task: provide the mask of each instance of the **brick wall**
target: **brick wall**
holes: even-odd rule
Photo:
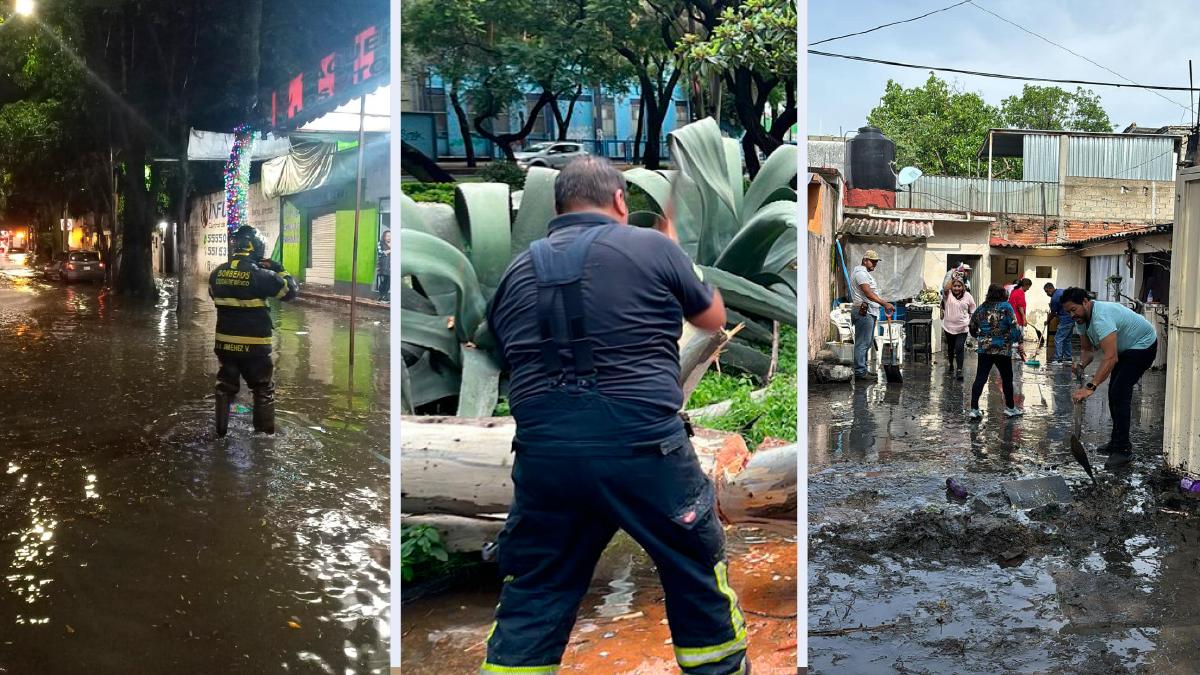
[[[1112,222],[1130,221],[1137,222],[1171,222],[1174,217],[1174,182],[1093,178],[1068,177],[1064,187],[1064,205],[1063,216],[1070,220],[1100,220]]]

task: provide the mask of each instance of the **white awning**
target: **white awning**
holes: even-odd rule
[[[188,161],[228,161],[233,147],[235,136],[231,133],[214,132],[190,129],[188,152]],[[265,140],[256,136],[250,160],[255,161],[267,160],[289,154],[291,148],[291,143],[288,137],[278,138],[268,133]]]

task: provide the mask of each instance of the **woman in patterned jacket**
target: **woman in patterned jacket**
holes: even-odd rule
[[[1012,417],[1023,415],[1024,411],[1016,406],[1014,398],[1012,352],[1014,346],[1023,361],[1025,357],[1021,339],[1022,334],[1013,308],[1007,301],[1007,295],[1002,286],[993,283],[988,290],[985,301],[972,315],[969,329],[971,335],[977,339],[978,365],[972,389],[971,405],[967,413],[971,419],[979,419],[983,416],[977,404],[994,366],[999,371],[1006,403],[1005,416]]]

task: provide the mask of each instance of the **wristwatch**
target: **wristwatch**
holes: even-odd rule
[[[1085,388],[1089,390],[1094,391],[1096,388],[1096,384],[1093,384],[1095,383],[1089,381],[1085,384]]]

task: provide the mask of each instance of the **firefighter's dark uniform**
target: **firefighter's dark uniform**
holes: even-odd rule
[[[713,296],[682,249],[657,232],[618,224],[595,212],[562,215],[551,222],[549,237],[534,243],[506,272],[487,315],[510,369],[509,400],[517,425],[513,471],[514,499],[498,545],[498,561],[504,582],[481,673],[555,673],[599,557],[617,529],[625,529],[653,558],[663,585],[677,663],[687,673],[710,675],[748,672],[746,624],[727,576],[723,531],[716,512],[713,484],[701,468],[678,410],[682,407],[677,344],[684,319],[710,307]]]
[[[253,423],[256,431],[274,434],[274,392],[272,352],[273,323],[268,300],[272,298],[288,301],[296,297],[297,285],[293,278],[277,263],[261,261],[261,239],[256,245],[234,244],[235,253],[229,262],[219,265],[210,275],[209,292],[217,308],[215,352],[220,364],[216,387],[216,423],[218,436],[226,435],[230,406],[240,387],[239,379],[244,379],[253,395]],[[234,242],[246,241],[235,234]],[[264,269],[263,264],[272,268]]]

